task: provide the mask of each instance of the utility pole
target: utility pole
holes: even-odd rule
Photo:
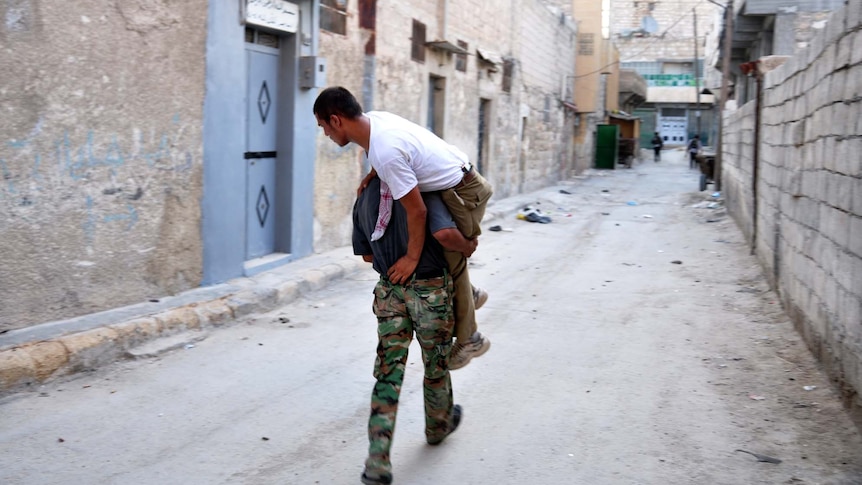
[[[701,135],[701,117],[700,94],[699,80],[700,74],[698,58],[698,46],[697,21],[696,8],[692,7],[694,27],[694,72],[696,92],[696,134]]]

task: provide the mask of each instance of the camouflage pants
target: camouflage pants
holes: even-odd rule
[[[381,277],[374,290],[373,310],[378,319],[378,345],[374,373],[376,380],[371,399],[371,413],[368,424],[369,456],[366,462],[366,469],[374,472],[391,473],[390,451],[394,432],[398,404],[409,348],[414,332],[421,348],[424,367],[424,389],[426,436],[432,439],[444,436],[448,431],[449,419],[453,406],[452,390],[448,364],[454,323],[451,303],[452,279],[447,275],[443,277],[418,280],[402,285],[391,284],[385,277]]]

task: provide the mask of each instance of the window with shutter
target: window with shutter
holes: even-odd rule
[[[411,58],[416,61],[424,63],[425,59],[426,28],[425,24],[414,19],[412,29],[411,48]]]

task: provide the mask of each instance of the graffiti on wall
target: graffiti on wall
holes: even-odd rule
[[[57,210],[71,209],[83,214],[82,229],[87,239],[91,241],[98,225],[109,224],[119,230],[132,231],[139,219],[139,206],[147,191],[159,184],[170,184],[178,178],[186,181],[192,169],[194,157],[192,152],[179,148],[188,145],[179,116],[174,116],[168,126],[161,131],[151,130],[147,134],[135,128],[129,136],[123,137],[116,133],[100,133],[90,130],[77,137],[65,130],[58,138],[46,141],[41,135],[41,123],[37,124],[30,136],[22,140],[9,140],[0,147],[0,206],[10,215],[34,223],[48,211],[33,211],[39,204],[51,204]]]

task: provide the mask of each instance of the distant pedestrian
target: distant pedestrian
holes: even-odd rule
[[[661,151],[663,147],[663,141],[661,137],[658,132],[655,132],[654,136],[651,141],[654,152],[654,162],[659,162],[661,159]]]
[[[702,146],[700,140],[699,135],[695,135],[688,144],[688,152],[690,156],[690,168],[695,168],[697,165],[697,161],[696,157],[700,150]]]

